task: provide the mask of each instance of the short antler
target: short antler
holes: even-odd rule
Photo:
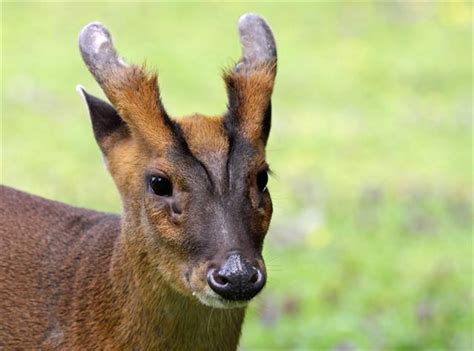
[[[228,105],[229,113],[226,121],[245,138],[256,142],[261,140],[266,144],[271,124],[271,97],[276,74],[277,54],[275,41],[271,29],[264,19],[254,13],[248,13],[240,17],[238,24],[239,35],[242,48],[242,56],[235,68],[224,75],[229,101]]]
[[[158,136],[163,140],[170,137],[169,118],[161,103],[156,74],[149,74],[141,67],[127,64],[118,54],[113,44],[111,35],[105,26],[98,22],[94,22],[85,26],[79,34],[79,46],[82,57],[88,68],[122,119],[135,131],[150,141],[156,140]]]
[[[275,40],[272,32],[269,26],[263,18],[253,13],[249,13],[241,16],[238,23],[238,27],[241,45],[242,47],[242,58],[235,68],[238,72],[244,67],[250,69],[261,64],[268,63],[275,63],[277,59],[277,54]]]
[[[98,22],[92,22],[83,28],[79,35],[79,46],[82,57],[88,68],[97,81],[101,84],[105,82],[112,71],[114,71],[130,66],[120,57],[119,57],[113,45],[113,42],[110,33],[105,26]]]

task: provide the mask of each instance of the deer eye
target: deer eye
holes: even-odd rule
[[[260,192],[264,192],[266,190],[268,181],[268,171],[266,170],[261,170],[257,175],[257,186]]]
[[[150,176],[149,179],[149,185],[154,194],[158,195],[159,196],[164,196],[168,197],[172,195],[172,184],[167,178],[159,176]]]

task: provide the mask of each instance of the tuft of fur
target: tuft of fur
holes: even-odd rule
[[[133,65],[111,72],[108,79],[102,83],[102,87],[106,95],[119,114],[135,133],[140,136],[153,145],[159,145],[165,142],[171,143],[173,139],[172,131],[170,130],[171,122],[161,102],[158,84],[158,77],[156,73],[150,73],[143,67]]]
[[[224,74],[224,79],[226,86],[229,100],[228,105],[229,113],[229,117],[232,121],[233,127],[238,130],[242,137],[256,144],[262,137],[267,138],[264,135],[264,119],[269,117],[266,112],[270,106],[276,72],[276,61],[263,63],[249,68],[244,67],[239,70],[227,70]]]

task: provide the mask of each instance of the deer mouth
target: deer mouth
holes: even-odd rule
[[[198,302],[206,306],[214,308],[228,309],[235,308],[242,308],[248,305],[251,300],[238,301],[226,299],[215,292],[211,288],[207,283],[205,279],[191,279],[193,278],[197,278],[196,276],[192,277],[186,277],[188,287],[191,292],[193,297],[198,300]]]
[[[216,293],[207,285],[203,290],[199,291],[195,291],[191,294],[195,297],[203,304],[210,307],[215,308],[227,309],[238,308],[242,308],[247,306],[250,300],[246,301],[238,301],[228,300],[222,297]]]

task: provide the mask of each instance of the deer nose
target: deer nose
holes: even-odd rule
[[[266,278],[264,272],[260,269],[250,264],[250,262],[241,255],[234,253],[229,256],[223,266],[218,269],[211,269],[208,273],[208,283],[212,290],[227,300],[240,301],[244,301],[252,299],[254,296],[258,294],[265,284]]]

